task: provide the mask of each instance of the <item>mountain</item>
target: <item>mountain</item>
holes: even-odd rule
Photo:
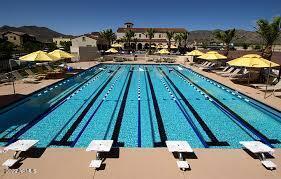
[[[252,44],[260,44],[262,43],[262,39],[260,37],[257,33],[253,31],[249,31],[238,29],[236,31],[236,38],[234,41],[234,43],[241,44],[245,43]],[[191,42],[195,41],[200,42],[205,42],[216,41],[216,40],[213,35],[213,32],[216,30],[197,30],[193,31],[190,31],[189,40]],[[281,44],[281,39],[280,37],[277,41],[277,44]]]
[[[10,31],[14,31],[23,32],[29,34],[34,35],[38,41],[45,42],[52,42],[52,39],[55,37],[71,37],[70,35],[66,35],[55,31],[45,27],[31,26],[12,27],[10,27],[12,26],[4,26],[0,27],[0,33],[3,32]]]

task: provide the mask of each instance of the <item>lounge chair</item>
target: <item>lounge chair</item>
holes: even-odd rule
[[[236,69],[232,72],[230,73],[221,74],[222,77],[232,77],[236,75],[240,72],[241,72],[241,69]]]
[[[1,76],[0,74],[0,83],[10,82],[8,81],[10,81],[8,76],[6,74],[2,74]]]
[[[264,84],[251,84],[249,85],[255,88],[265,87],[267,85],[263,83]],[[277,78],[275,78],[270,82],[270,86],[272,86],[272,84],[274,84],[277,80]]]
[[[230,68],[230,66],[228,66],[224,67],[225,68],[221,67],[220,66],[220,71],[219,69],[217,69],[211,70],[216,73],[219,72],[224,72]],[[221,68],[222,68],[223,68],[222,70]]]
[[[276,169],[277,166],[271,161],[267,159],[266,160],[265,154],[268,153],[272,155],[274,151],[272,148],[259,141],[240,141],[242,142],[238,142],[242,145],[248,150],[254,154],[258,156],[261,162],[267,169],[271,170]]]
[[[269,91],[273,91],[273,93],[276,91],[281,90],[281,80],[276,84],[271,86],[259,87],[260,90],[265,91],[265,90]]]
[[[38,79],[32,78],[26,78],[22,76],[19,72],[15,71],[11,72],[13,76],[14,76],[16,80],[21,80],[25,83],[40,83]]]
[[[217,64],[216,63],[212,63],[209,65],[204,67],[200,67],[199,69],[204,70],[211,70],[209,69],[215,68],[213,67]]]
[[[206,62],[202,62],[201,64],[194,64],[194,66],[199,67],[207,65],[207,63],[210,63],[208,61],[204,61]]]
[[[41,80],[45,78],[46,76],[46,74],[36,74],[32,71],[29,69],[25,69],[25,72],[31,77]]]
[[[227,69],[229,70],[221,71],[216,72],[216,74],[220,74],[218,75],[230,73],[235,69],[234,67],[230,67],[230,68]]]

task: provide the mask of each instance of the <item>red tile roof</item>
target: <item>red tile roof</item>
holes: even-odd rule
[[[164,33],[168,31],[174,31],[176,33],[186,32],[187,30],[184,28],[152,28],[158,33]],[[131,30],[135,32],[136,33],[144,33],[150,28],[118,28],[117,31],[119,33],[124,33],[129,30]]]

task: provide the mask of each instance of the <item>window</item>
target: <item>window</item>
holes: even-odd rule
[[[139,38],[141,38],[141,34],[139,34]]]
[[[86,41],[85,37],[82,37],[82,41]]]
[[[146,34],[146,39],[148,37]]]
[[[14,40],[16,40],[16,36],[14,36]]]
[[[159,34],[159,38],[161,38],[161,34]]]

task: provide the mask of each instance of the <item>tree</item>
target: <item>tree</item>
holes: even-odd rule
[[[60,44],[65,51],[70,52],[70,47],[72,44],[72,42],[70,41],[61,41]]]
[[[218,40],[224,43],[225,47],[224,45],[225,52],[225,56],[227,56],[230,48],[230,44],[234,38],[235,36],[236,30],[234,29],[230,29],[225,31],[218,30],[214,32],[214,37]]]
[[[131,43],[133,39],[133,38],[135,35],[135,33],[131,30],[129,30],[125,32],[125,34],[124,38],[128,45],[129,49],[130,52],[131,50]]]
[[[1,39],[0,40],[0,60],[3,59],[10,59],[12,55],[13,49],[14,51],[15,46],[14,44],[8,41]]]
[[[174,31],[167,31],[166,34],[168,42],[168,51],[170,51],[171,43],[172,38],[174,38],[174,33],[175,35]]]
[[[113,31],[112,29],[107,29],[102,31],[101,30],[100,34],[102,38],[106,40],[108,48],[110,48],[110,47],[114,40],[116,40],[116,35]]]
[[[44,47],[43,43],[36,41],[28,41],[24,43],[23,46],[23,51],[27,53],[31,53],[39,50],[43,50],[44,48]]]
[[[149,54],[151,54],[151,47],[152,39],[154,38],[154,34],[156,33],[155,29],[151,28],[147,29],[147,31],[145,33],[145,35],[147,35],[149,39]]]
[[[174,38],[176,45],[177,43],[179,48],[181,45],[181,43],[183,39],[183,37],[181,33],[176,33],[178,34],[175,34]]]
[[[278,38],[280,34],[280,31],[281,17],[279,16],[275,17],[274,17],[271,23],[264,19],[260,19],[255,23],[257,23],[256,32],[260,35],[264,42],[265,47],[264,48],[262,51],[262,56],[266,59],[271,60],[272,52],[273,54],[272,47],[274,43]]]
[[[187,42],[189,34],[189,33],[190,32],[186,31],[182,33],[181,32],[182,40],[184,43],[184,49],[188,48],[187,47]]]

